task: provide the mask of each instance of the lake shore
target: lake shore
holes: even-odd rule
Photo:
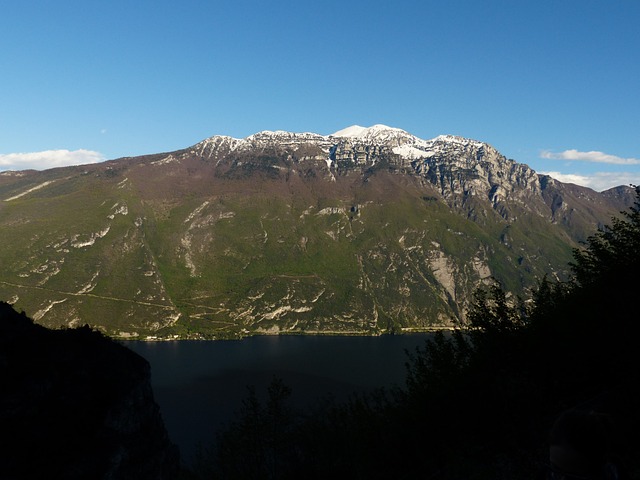
[[[310,331],[288,331],[284,332],[260,331],[251,332],[247,331],[227,336],[216,337],[204,334],[195,333],[184,336],[174,334],[167,336],[156,336],[152,335],[142,336],[111,336],[114,340],[126,342],[163,342],[186,341],[227,341],[240,340],[257,337],[372,337],[397,336],[434,333],[439,331],[450,332],[462,327],[452,326],[430,326],[428,327],[411,327],[403,328],[398,331],[390,332],[385,331],[370,333],[359,331],[326,330]]]

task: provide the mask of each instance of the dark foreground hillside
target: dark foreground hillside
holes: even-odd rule
[[[150,386],[150,367],[143,358],[89,328],[50,330],[35,324],[23,314],[19,314],[9,305],[0,301],[0,479],[150,479],[158,480],[175,478],[179,462],[177,448],[170,443]]]

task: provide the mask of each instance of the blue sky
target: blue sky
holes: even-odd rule
[[[455,134],[491,143],[506,156],[561,179],[601,189],[640,181],[640,1],[543,0],[351,1],[226,1],[198,0],[166,1],[22,0],[2,3],[0,19],[0,170],[47,167],[182,149],[217,133],[241,138],[262,130],[309,131],[327,135],[353,124],[368,126],[380,123],[401,128],[426,140],[441,134]]]

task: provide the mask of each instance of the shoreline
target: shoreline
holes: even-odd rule
[[[408,327],[396,332],[390,332],[368,333],[360,331],[337,331],[331,330],[321,331],[277,332],[279,333],[261,332],[244,332],[236,336],[232,336],[219,338],[211,338],[197,334],[192,337],[180,337],[172,338],[149,335],[144,337],[131,337],[111,336],[112,339],[119,342],[169,342],[192,341],[205,341],[209,342],[222,341],[238,341],[255,337],[299,337],[303,336],[316,337],[368,337],[399,336],[434,333],[441,331],[450,332],[455,330],[460,327],[450,326],[431,326],[429,327]]]

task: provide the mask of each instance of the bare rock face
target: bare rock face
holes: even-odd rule
[[[522,203],[533,198],[539,197],[541,188],[538,175],[527,166],[507,159],[490,145],[475,141],[451,136],[442,136],[433,140],[427,157],[413,162],[414,169],[437,187],[442,195],[452,207],[463,208],[469,196],[474,196],[481,200],[489,201],[490,205],[506,219],[510,217],[507,205],[511,203]]]
[[[150,368],[146,361],[131,351],[87,327],[76,329],[51,331],[35,324],[23,314],[19,314],[8,304],[0,302],[0,377],[2,381],[0,396],[0,478],[129,479],[174,479],[179,467],[178,450],[170,442],[150,386]]]

